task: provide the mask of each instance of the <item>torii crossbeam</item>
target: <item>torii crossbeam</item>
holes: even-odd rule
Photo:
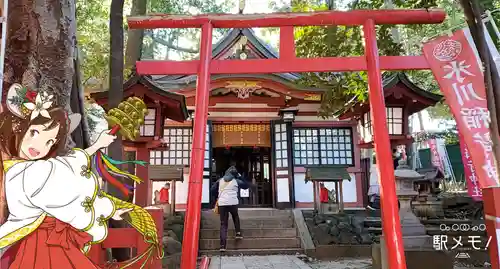
[[[333,11],[309,13],[287,13],[243,15],[217,14],[193,16],[179,15],[153,15],[127,18],[130,29],[175,28],[202,28],[199,60],[191,61],[137,61],[137,70],[139,74],[148,75],[185,74],[197,74],[196,105],[192,145],[188,200],[186,213],[181,265],[181,269],[195,269],[198,252],[204,154],[205,150],[205,133],[208,115],[210,74],[270,73],[299,72],[368,71],[370,111],[372,118],[378,173],[382,175],[380,184],[383,232],[387,238],[386,247],[392,251],[388,252],[389,269],[406,269],[406,265],[395,186],[394,169],[392,162],[392,158],[385,112],[385,103],[382,88],[381,70],[395,70],[428,69],[428,64],[423,56],[379,56],[377,46],[375,24],[435,24],[443,22],[446,15],[443,10],[357,10],[355,11]],[[365,47],[365,55],[357,57],[331,57],[302,59],[296,58],[293,26],[328,26],[330,25],[363,26]],[[250,60],[212,60],[212,28],[251,28],[254,27],[280,27],[280,59]]]

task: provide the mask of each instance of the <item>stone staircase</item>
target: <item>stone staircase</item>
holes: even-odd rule
[[[242,232],[244,239],[238,240],[234,239],[235,233],[233,223],[231,217],[229,220],[229,226],[227,246],[227,250],[223,255],[261,255],[284,254],[291,254],[302,253],[301,244],[294,221],[293,214],[290,210],[262,209],[240,209],[239,213]],[[219,255],[220,241],[219,242],[220,224],[219,216],[210,211],[203,211],[202,216],[199,247],[201,254],[210,255]]]

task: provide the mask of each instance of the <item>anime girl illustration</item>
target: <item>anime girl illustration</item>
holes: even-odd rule
[[[87,149],[73,149],[65,156],[56,156],[57,152],[66,145],[66,138],[80,123],[81,115],[77,114],[68,115],[62,108],[54,107],[53,96],[43,92],[33,92],[18,84],[14,84],[9,90],[7,96],[7,109],[0,113],[0,149],[2,153],[4,173],[0,175],[5,187],[5,195],[0,203],[8,206],[9,215],[7,221],[0,226],[0,247],[3,251],[1,268],[41,269],[56,268],[64,269],[74,268],[81,269],[100,268],[86,256],[92,244],[100,243],[106,238],[108,230],[107,224],[109,219],[125,220],[140,232],[152,246],[136,259],[126,262],[130,264],[143,259],[145,264],[155,250],[160,248],[154,222],[148,212],[137,206],[120,200],[107,194],[101,190],[102,181],[92,170],[93,155],[112,143],[117,138],[106,131],[102,132],[95,143]],[[107,268],[117,266],[108,263]]]

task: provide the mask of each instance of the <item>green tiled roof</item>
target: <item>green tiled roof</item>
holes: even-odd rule
[[[348,180],[352,180],[347,170],[348,167],[330,166],[318,166],[316,167],[306,167],[306,179],[305,177],[306,182],[311,181],[321,181],[326,182],[331,181]]]

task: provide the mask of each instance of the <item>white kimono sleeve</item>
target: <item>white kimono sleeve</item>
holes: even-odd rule
[[[75,149],[67,156],[51,158],[52,159],[28,162],[24,162],[11,168],[8,172],[12,177],[22,177],[24,190],[25,194],[32,205],[41,209],[49,215],[69,224],[75,228],[87,232],[93,236],[93,242],[101,241],[107,236],[107,221],[114,213],[115,209],[113,203],[107,198],[99,194],[99,185],[96,177],[90,169],[90,159],[86,152],[79,149]]]

